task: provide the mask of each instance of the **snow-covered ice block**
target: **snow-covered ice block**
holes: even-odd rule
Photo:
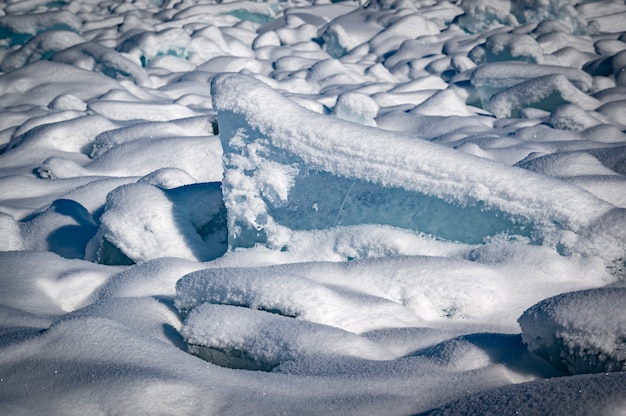
[[[92,159],[100,156],[117,145],[128,142],[140,139],[154,139],[174,137],[204,136],[208,134],[214,133],[214,118],[203,116],[197,117],[185,118],[162,122],[153,122],[137,123],[115,129],[107,130],[96,136],[90,156]]]
[[[465,13],[457,17],[455,20],[464,30],[470,33],[475,33],[501,26],[510,26],[517,25],[518,21],[511,13],[511,4],[506,1],[499,1],[495,2],[486,0],[472,0],[468,1],[463,1],[460,5]]]
[[[275,32],[283,45],[294,45],[298,43],[309,41],[317,36],[317,27],[306,22],[296,15],[288,15],[286,18],[286,25],[275,30]]]
[[[311,264],[305,266],[256,268],[225,268],[207,269],[188,274],[177,282],[175,305],[181,312],[189,312],[204,302],[245,307],[266,311],[335,327],[348,331],[360,333],[375,329],[414,326],[422,326],[424,321],[408,307],[379,293],[362,293],[347,287],[329,282],[316,282],[314,278],[309,278]],[[331,265],[321,264],[330,273],[341,270],[342,265],[335,268]],[[471,293],[478,296],[485,294],[477,290]],[[435,315],[443,311],[434,311]]]
[[[543,52],[540,46],[535,39],[528,35],[524,34],[503,33],[499,33],[488,37],[484,44],[474,47],[469,53],[469,57],[477,64],[492,62],[513,61],[517,60],[532,63],[543,63]]]
[[[308,356],[331,356],[354,357],[383,360],[392,358],[392,354],[368,339],[352,333],[328,326],[237,306],[203,303],[191,311],[182,326],[180,331],[188,345],[189,351],[217,364],[228,367],[268,371],[284,362]]]
[[[339,95],[336,103],[332,110],[332,114],[337,118],[371,126],[376,126],[374,119],[378,113],[379,107],[377,103],[372,98],[365,94],[348,92]]]
[[[563,23],[570,32],[585,33],[588,25],[586,20],[570,3],[557,0],[540,1],[528,0],[514,1],[469,0],[461,2],[460,7],[464,10],[465,14],[458,16],[456,20],[463,29],[471,33],[475,33],[503,26],[517,26],[521,23],[538,22],[549,20],[557,20]]]
[[[442,253],[431,252],[427,255],[391,255],[387,257],[359,258],[353,260],[313,261],[258,267],[224,267],[205,269],[187,275],[177,282],[175,304],[181,312],[188,312],[204,302],[235,305],[274,312],[359,333],[386,328],[410,327],[473,322],[496,323],[518,330],[517,319],[527,308],[544,298],[569,290],[585,289],[605,284],[608,274],[594,272],[589,264],[579,258],[561,256],[550,248],[521,244],[495,244],[465,248],[464,256],[472,259],[468,260],[439,257]],[[319,251],[319,243],[303,248],[311,252]],[[541,293],[532,289],[536,285],[542,286]],[[229,253],[226,257],[249,251],[243,250],[237,253]],[[329,232],[321,237],[332,238]]]
[[[554,111],[558,107],[565,104],[574,104],[585,110],[594,110],[602,104],[594,98],[589,96],[577,88],[563,75],[555,74],[528,80],[506,89],[493,95],[489,101],[489,108],[498,118],[509,117],[517,117],[520,110],[527,107],[538,108],[550,112]]]
[[[598,113],[602,114],[613,121],[617,124],[622,126],[626,126],[626,99],[624,100],[618,100],[607,103],[603,105],[597,109]]]
[[[369,41],[370,50],[377,56],[383,56],[398,48],[406,40],[414,39],[423,36],[439,34],[439,29],[435,24],[427,20],[418,13],[400,17]]]
[[[597,16],[592,19],[592,24],[597,25],[599,30],[603,32],[622,33],[626,31],[626,12],[622,11],[618,13],[608,13],[602,16]],[[592,5],[593,3],[589,4]]]
[[[553,111],[547,121],[547,123],[557,129],[573,131],[579,131],[591,128],[602,123],[608,123],[608,119],[605,117],[598,113],[587,111],[574,104],[567,104],[558,107]]]
[[[187,32],[182,29],[176,28],[172,28],[157,32],[142,32],[128,38],[116,50],[132,56],[145,67],[158,56],[167,55],[188,58],[190,53],[187,48],[191,42],[191,38]]]
[[[626,389],[626,373],[607,373],[609,374],[579,375],[575,376],[543,378],[525,383],[514,384],[492,389],[488,389],[477,394],[466,395],[440,408],[431,410],[421,414],[429,416],[454,416],[462,414],[482,415],[511,414],[549,414],[554,412],[565,415],[618,415],[622,413],[624,408],[623,394]]]
[[[81,36],[73,32],[65,30],[53,30],[41,33],[37,35],[20,48],[13,50],[3,57],[0,63],[0,70],[7,72],[21,67],[29,63],[44,59],[55,52],[65,49],[85,41]]]
[[[134,265],[113,276],[95,291],[91,297],[94,302],[112,298],[134,297],[132,298],[151,297],[157,294],[164,296],[174,297],[176,293],[175,287],[178,280],[186,274],[204,267],[204,263],[179,258],[162,257]]]
[[[96,73],[59,63],[48,61],[39,61],[4,75],[0,78],[0,105],[5,106],[25,104],[46,106],[61,93],[66,94],[72,94],[85,101],[98,97],[109,91],[117,89],[123,89],[118,82],[100,73]],[[15,85],[20,85],[20,89],[16,90]],[[50,84],[54,84],[56,88],[50,88]],[[46,73],[46,78],[40,75]],[[91,88],[84,88],[87,84]]]
[[[89,109],[111,120],[122,121],[134,121],[138,120],[147,121],[165,121],[185,118],[189,118],[200,115],[187,107],[172,103],[146,103],[105,100],[101,100],[88,105]]]
[[[543,301],[528,309],[519,319],[523,339],[530,349],[549,361],[559,369],[574,374],[595,373],[626,370],[626,313],[624,307],[626,296],[626,287],[606,287],[563,294]]]
[[[359,45],[366,43],[380,32],[384,27],[376,21],[377,11],[364,9],[359,8],[347,13],[336,16],[325,26],[320,29],[319,34],[324,41],[324,48],[328,54],[334,58],[339,58],[345,55]],[[373,10],[376,6],[373,2],[371,6]]]
[[[579,13],[573,6],[573,2],[557,0],[550,0],[537,2],[533,0],[523,0],[510,3],[512,12],[520,23],[538,22],[555,20],[565,25],[571,33],[584,34],[588,31],[588,23],[584,16]]]
[[[83,111],[87,110],[87,105],[84,101],[72,94],[62,94],[57,97],[48,104],[48,108],[54,111],[58,111],[71,110],[83,112]]]
[[[213,103],[218,112],[220,138],[224,151],[224,198],[228,214],[229,244],[231,248],[252,246],[258,243],[280,248],[289,240],[291,230],[323,229],[340,225],[369,224],[385,224],[432,234],[445,239],[474,243],[499,233],[530,235],[530,231],[550,224],[576,232],[612,207],[573,185],[467,154],[413,137],[360,125],[314,113],[295,104],[261,82],[240,74],[223,74],[214,78],[212,85]],[[537,192],[541,189],[551,189],[551,193]]]
[[[467,107],[463,101],[453,89],[446,89],[437,92],[423,102],[416,106],[411,112],[427,116],[469,116],[474,115]]]
[[[182,10],[173,16],[174,20],[186,19],[190,17],[219,15],[217,16],[231,16],[240,19],[260,23],[268,23],[276,14],[276,6],[272,3],[261,3],[250,1],[236,1],[234,2],[211,4],[195,4]]]
[[[113,78],[123,78],[130,77],[134,82],[143,87],[151,87],[151,82],[148,76],[145,72],[138,64],[119,52],[115,50],[94,42],[85,42],[63,50],[56,53],[50,58],[53,61],[67,64],[91,71],[101,72],[104,74]]]
[[[161,189],[147,183],[137,183],[122,186],[111,192],[107,197],[107,201],[98,231],[87,247],[87,256],[103,264],[131,264],[166,256],[202,261],[214,259],[222,255],[226,250],[225,212],[219,183],[206,183],[189,185],[171,189]]]
[[[49,114],[23,124],[15,130],[14,136],[8,144],[8,148],[19,150],[27,150],[32,151],[37,148],[47,148],[52,149],[56,146],[67,152],[80,152],[89,145],[94,136],[104,130],[116,127],[113,123],[102,117],[95,115],[82,116],[74,111],[64,111]]]
[[[491,96],[498,92],[523,82],[551,75],[559,75],[563,76],[574,86],[584,92],[589,91],[593,84],[593,77],[580,69],[563,67],[554,65],[542,65],[530,64],[518,61],[509,61],[507,62],[497,62],[481,65],[472,70],[469,75],[471,84],[476,90],[477,95],[486,107]]]
[[[199,137],[186,137],[142,138],[117,145],[86,163],[82,165],[63,157],[49,157],[36,169],[42,178],[68,178],[86,175],[93,176],[102,176],[139,177],[147,175],[164,168],[178,169],[185,172],[197,181],[204,182],[220,181],[222,175],[221,162],[221,150],[219,142],[215,136],[203,136]]]
[[[351,50],[359,44],[353,40],[344,27],[338,24],[330,24],[325,30],[322,35],[322,39],[324,40],[324,50],[332,57],[338,59],[347,54]]]

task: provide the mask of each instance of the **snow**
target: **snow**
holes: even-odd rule
[[[120,2],[85,0],[8,0],[0,6],[0,411],[11,415],[158,414],[383,414],[623,414],[626,410],[625,300],[626,254],[626,5],[618,0],[462,0],[281,1],[143,0]]]

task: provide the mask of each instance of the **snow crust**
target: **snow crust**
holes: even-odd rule
[[[626,6],[619,0],[449,0],[293,1],[136,0],[123,2],[83,0],[8,0],[0,5],[0,415],[170,414],[235,415],[592,414],[625,414],[626,145]]]

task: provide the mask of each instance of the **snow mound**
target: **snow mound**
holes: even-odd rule
[[[575,374],[626,371],[626,314],[623,307],[623,303],[626,296],[626,287],[606,287],[563,294],[543,301],[528,309],[518,320],[522,330],[522,337],[528,348],[549,361],[560,370]]]
[[[11,215],[0,212],[0,251],[7,251],[22,250],[24,246],[19,225]]]
[[[97,230],[97,226],[86,208],[76,201],[68,199],[57,199],[43,212],[39,213],[22,225],[22,233],[25,248],[32,250],[52,251],[66,258],[84,258],[86,244],[93,236]]]
[[[571,177],[588,175],[609,176],[615,176],[617,173],[606,167],[590,154],[581,152],[579,153],[566,153],[554,154],[543,156],[517,164],[519,166],[529,170],[542,173],[548,176],[564,178]]]

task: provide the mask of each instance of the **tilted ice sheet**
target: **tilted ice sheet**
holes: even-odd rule
[[[382,223],[426,232],[448,239],[467,242],[479,242],[487,236],[501,233],[522,234],[555,223],[562,229],[578,232],[612,209],[611,205],[600,200],[575,185],[463,153],[412,137],[331,118],[311,112],[295,104],[253,78],[236,74],[225,74],[214,78],[212,89],[224,152],[224,196],[229,215],[229,243],[231,247],[250,246],[257,242],[279,247],[289,241],[289,229],[316,229],[355,223]],[[550,193],[538,192],[543,189],[551,189]]]

